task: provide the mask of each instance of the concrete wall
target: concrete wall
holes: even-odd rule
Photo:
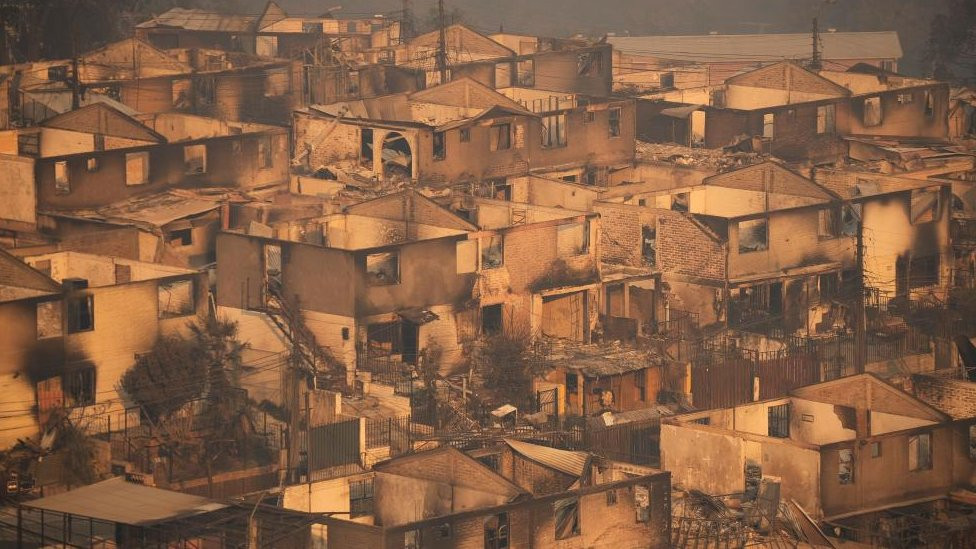
[[[10,155],[0,155],[0,223],[11,221],[18,224],[26,224],[28,229],[36,223],[36,212],[37,202],[34,181],[35,160],[28,158]]]
[[[910,136],[919,137],[946,137],[948,130],[949,84],[940,84],[901,89],[853,97],[843,106],[839,106],[837,114],[837,130],[844,135]],[[882,119],[881,124],[876,126],[865,126],[864,121],[864,100],[871,97],[881,97]],[[932,97],[933,110],[931,116],[925,113],[926,106],[925,95],[927,91]],[[899,103],[898,96],[910,94],[914,97],[910,103]]]
[[[968,434],[964,426],[943,425],[937,427],[899,432],[867,439],[865,444],[852,444],[832,445],[822,450],[821,461],[822,476],[820,484],[825,516],[830,516],[930,496],[945,495],[955,483],[968,480],[973,466],[968,457]],[[909,471],[909,437],[919,433],[931,433],[932,468],[928,470]],[[841,485],[838,480],[839,452],[843,449],[852,449],[854,453],[854,483]],[[880,442],[880,457],[871,457],[871,444]]]
[[[767,234],[768,250],[739,253],[738,224],[729,222],[729,278],[738,278],[759,275],[774,275],[790,269],[823,264],[838,264],[845,268],[853,266],[855,257],[855,238],[840,236],[825,239],[818,236],[819,218],[817,208],[806,208],[798,210],[773,212],[768,215]]]
[[[15,442],[16,438],[35,435],[38,429],[34,383],[76,369],[91,367],[95,369],[95,405],[73,408],[70,414],[81,422],[85,416],[96,414],[111,414],[113,423],[122,420],[120,415],[127,404],[115,388],[122,375],[133,365],[136,354],[149,351],[161,334],[188,334],[190,322],[207,310],[206,281],[203,275],[191,274],[196,289],[194,314],[181,317],[158,318],[158,280],[182,279],[186,276],[141,281],[82,290],[72,295],[90,295],[94,297],[94,330],[68,334],[63,323],[61,336],[38,339],[36,300],[24,300],[3,304],[0,314],[4,326],[8,327],[0,337],[0,364],[5,365],[0,372],[0,407],[18,412],[10,419],[12,430],[0,432],[0,447],[6,447]]]
[[[288,182],[287,137],[283,130],[272,137],[273,163],[270,168],[258,168],[258,134],[207,139],[199,142],[207,145],[207,170],[205,174],[187,175],[184,163],[184,145],[192,143],[168,144],[44,158],[36,161],[35,178],[37,187],[38,207],[48,209],[74,209],[99,207],[135,196],[162,190],[181,183],[192,183],[196,185],[220,185],[250,188]],[[149,182],[139,185],[127,185],[125,181],[126,153],[149,152]],[[65,193],[55,190],[55,164],[58,160],[67,162],[70,191]],[[87,171],[87,160],[94,157],[99,165],[95,171]]]
[[[816,515],[821,507],[816,488],[820,481],[820,456],[815,447],[802,445],[783,440],[747,435],[740,436],[731,432],[699,425],[675,425],[666,423],[661,425],[661,456],[662,468],[672,472],[673,482],[687,489],[697,489],[712,495],[739,493],[745,490],[745,467],[748,462],[759,466],[763,475],[779,477],[782,482],[782,497],[795,499],[810,513]]]

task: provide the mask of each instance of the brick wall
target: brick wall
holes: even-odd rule
[[[945,413],[954,419],[963,419],[976,417],[976,383],[961,380],[947,379],[923,375],[912,376],[913,391],[916,397]]]
[[[657,243],[657,266],[666,273],[675,273],[715,280],[724,280],[726,276],[726,261],[725,244],[718,242],[709,236],[703,228],[681,213],[660,209],[654,209],[658,216]]]
[[[655,226],[655,216],[642,207],[624,204],[599,202],[594,204],[594,210],[601,214],[601,260],[606,263],[633,266],[641,266],[645,264],[642,255],[642,229],[643,225]]]

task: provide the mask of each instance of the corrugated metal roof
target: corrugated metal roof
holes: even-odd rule
[[[583,452],[563,450],[529,443],[512,439],[504,439],[512,450],[536,462],[573,476],[583,476],[589,455]]]
[[[774,61],[785,59],[803,59],[811,56],[811,39],[809,33],[791,34],[700,35],[688,36],[655,36],[609,37],[608,41],[616,49],[628,54],[649,56],[673,60],[699,62]],[[874,32],[827,32],[821,34],[823,58],[829,60],[854,59],[900,59],[903,54],[898,34],[894,31]]]
[[[243,32],[251,29],[257,17],[253,16],[223,14],[197,9],[189,9],[177,7],[147,21],[138,24],[136,28],[181,28],[186,30],[203,31]]]
[[[157,227],[161,227],[177,220],[211,211],[220,207],[218,201],[206,198],[200,198],[174,193],[165,192],[118,203],[98,210],[99,215],[110,220],[142,223]]]
[[[206,513],[228,507],[203,497],[149,487],[125,481],[121,476],[111,479],[56,495],[24,503],[25,507],[41,509],[129,525],[144,526],[178,518]]]

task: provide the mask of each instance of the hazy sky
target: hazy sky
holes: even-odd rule
[[[640,34],[699,34],[714,31],[725,33],[784,32],[808,32],[817,7],[821,5],[821,27],[842,30],[895,30],[899,32],[906,55],[906,65],[916,69],[928,34],[929,19],[944,5],[944,0],[838,0],[830,5],[821,0],[446,0],[447,9],[459,9],[465,20],[483,32],[496,32],[501,25],[507,30],[555,36],[567,36],[579,32],[595,36],[608,32]],[[279,0],[284,9],[294,13],[321,13],[333,6],[341,5],[343,14],[391,13],[401,8],[401,0]],[[412,0],[415,16],[421,21],[429,17],[436,6],[436,0]],[[259,10],[265,0],[246,0]]]

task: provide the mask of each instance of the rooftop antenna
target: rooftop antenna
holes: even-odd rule
[[[446,34],[444,8],[444,0],[438,0],[438,14],[439,32],[437,58],[437,64],[440,74],[440,83],[443,84],[447,82],[447,63],[446,40]]]

